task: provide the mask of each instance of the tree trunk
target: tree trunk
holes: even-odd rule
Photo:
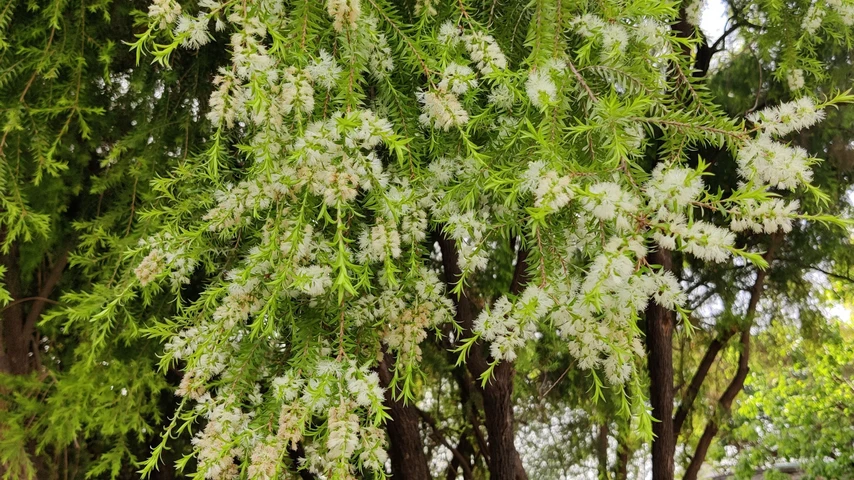
[[[512,362],[501,362],[493,371],[493,375],[485,387],[480,388],[480,377],[488,369],[489,363],[483,345],[476,345],[471,351],[466,366],[478,386],[483,398],[485,423],[489,450],[488,465],[491,480],[527,480],[527,476],[515,444],[514,415],[512,405],[513,381],[515,374],[515,369]],[[451,287],[459,281],[461,274],[457,261],[458,257],[455,242],[441,231],[438,240],[441,252],[446,283]],[[473,335],[474,307],[465,292],[457,298],[453,298],[456,306],[456,320],[463,330],[463,338]],[[512,293],[518,293],[527,281],[526,276],[526,252],[521,248],[510,289]]]
[[[28,358],[29,346],[29,339],[23,337],[25,319],[24,312],[25,302],[22,301],[24,297],[20,279],[20,272],[18,266],[18,257],[19,253],[17,244],[13,243],[8,254],[3,255],[0,259],[6,270],[3,279],[5,288],[13,299],[12,303],[2,309],[2,331],[0,349],[0,369],[5,373],[20,375],[28,373],[30,369]]]
[[[672,417],[673,411],[673,384],[672,339],[674,324],[673,312],[651,301],[646,310],[646,338],[648,350],[648,365],[650,380],[650,399],[653,417],[657,420],[652,427],[655,438],[652,444],[652,480],[672,480],[674,476],[674,464],[675,440]],[[649,264],[661,265],[666,272],[672,270],[672,253],[666,250],[658,250],[650,253],[648,257]]]
[[[430,480],[431,477],[420,431],[420,417],[414,405],[406,405],[400,400],[395,399],[392,390],[388,388],[393,378],[389,366],[391,357],[385,352],[384,357],[380,363],[378,369],[381,385],[386,389],[385,395],[386,405],[390,410],[391,420],[386,423],[386,428],[389,435],[389,453],[392,469],[393,478],[401,480]]]
[[[609,428],[607,420],[603,420],[598,429],[597,435],[596,450],[598,466],[598,476],[599,480],[609,480],[608,449]]]
[[[614,480],[627,480],[630,457],[632,452],[624,435],[628,433],[621,431],[618,437],[618,442],[616,454],[616,461],[614,471]]]

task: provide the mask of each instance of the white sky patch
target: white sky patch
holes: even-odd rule
[[[703,32],[706,36],[710,43],[715,41],[723,34],[728,16],[727,15],[727,3],[723,0],[706,0],[702,12],[700,25]]]

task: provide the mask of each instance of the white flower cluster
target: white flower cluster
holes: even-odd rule
[[[762,135],[745,143],[739,151],[737,158],[740,176],[748,180],[755,180],[768,185],[773,188],[795,190],[799,185],[811,183],[813,173],[811,169],[812,160],[804,148],[788,146],[773,140],[769,136]]]
[[[248,468],[248,478],[255,480],[274,480],[278,478],[279,466],[281,463],[281,453],[287,446],[274,436],[269,436],[262,441],[257,442],[252,451],[250,458],[250,464]]]
[[[629,379],[633,371],[632,359],[636,356],[644,356],[644,351],[632,319],[637,317],[639,311],[644,309],[651,295],[655,295],[669,308],[680,306],[684,298],[678,285],[663,279],[655,272],[647,274],[635,266],[647,254],[642,238],[636,236],[625,238],[620,236],[609,239],[604,246],[590,252],[592,259],[583,278],[570,278],[553,285],[551,294],[555,299],[556,308],[550,318],[559,335],[567,341],[569,351],[578,361],[578,365],[584,369],[604,368],[608,383],[621,386]],[[575,230],[584,229],[588,222],[580,222]],[[596,240],[591,246],[600,244]]]
[[[552,60],[541,68],[531,71],[526,82],[526,92],[532,104],[537,108],[541,110],[553,104],[557,101],[557,87],[554,79],[564,76],[567,67],[565,63],[559,60]]]
[[[327,12],[333,19],[333,26],[336,31],[341,32],[346,28],[352,30],[357,27],[357,22],[361,13],[361,7],[360,0],[327,0]]]
[[[208,43],[211,38],[208,32],[208,27],[209,19],[205,14],[201,13],[196,17],[192,17],[185,15],[180,16],[174,32],[176,37],[183,38],[182,43],[183,47],[191,49],[198,49]]]
[[[197,452],[198,470],[204,472],[205,478],[214,480],[239,478],[239,466],[234,462],[236,458],[241,458],[245,450],[236,437],[241,432],[247,431],[253,413],[245,413],[229,399],[221,403],[215,402],[208,397],[205,404],[207,423],[205,428],[192,439],[192,443]]]
[[[842,21],[846,26],[850,26],[854,25],[854,4],[848,1],[842,0],[826,0],[826,4],[837,13]]]
[[[388,258],[398,258],[401,254],[401,238],[397,229],[392,226],[388,226],[384,223],[380,222],[369,230],[364,231],[359,239],[361,262],[378,262],[386,260]]]
[[[492,36],[479,31],[474,32],[462,36],[463,43],[471,58],[475,63],[479,71],[484,75],[488,75],[496,71],[504,71],[507,67],[507,61],[505,56],[498,44]]]
[[[293,150],[298,155],[297,175],[301,184],[306,183],[313,193],[322,197],[328,206],[335,206],[339,202],[350,202],[354,200],[360,188],[367,191],[375,187],[384,189],[387,185],[388,177],[383,170],[382,163],[373,151],[380,143],[393,137],[392,127],[388,120],[378,117],[369,109],[345,114],[341,112],[334,113],[328,120],[313,122],[307,126],[303,135],[296,140]]]
[[[763,202],[752,199],[748,199],[738,207],[738,212],[734,214],[730,226],[731,230],[738,232],[750,230],[756,233],[773,233],[779,230],[790,232],[792,228],[792,219],[797,215],[800,204],[798,200],[787,202],[777,197]]]
[[[295,173],[288,167],[282,166],[278,168],[281,172],[245,180],[236,185],[227,184],[224,190],[215,192],[215,198],[217,205],[206,213],[203,218],[210,223],[208,227],[212,232],[247,225],[251,220],[251,213],[269,208],[288,194],[290,190],[288,182],[295,177]]]
[[[700,27],[701,24],[702,14],[705,7],[705,0],[691,0],[685,8],[685,20],[691,25],[695,27]]]
[[[317,58],[312,61],[305,69],[310,79],[328,90],[332,89],[336,84],[338,78],[342,71],[342,69],[331,55],[325,50],[321,50]]]
[[[651,18],[644,18],[635,26],[634,35],[637,40],[652,49],[656,53],[666,52],[670,47],[670,43],[667,37],[669,29],[668,25],[664,23]]]
[[[165,255],[159,250],[155,248],[151,250],[148,254],[135,269],[134,273],[140,283],[140,285],[145,286],[150,283],[166,269]]]
[[[633,232],[635,228],[634,216],[639,209],[640,199],[632,193],[623,189],[617,182],[599,182],[589,186],[586,193],[581,199],[581,205],[597,219],[606,222],[613,221],[616,229],[622,232]]]
[[[447,20],[441,25],[438,33],[437,34],[437,41],[440,45],[444,45],[450,48],[456,47],[462,41],[462,33],[459,27],[454,22]]]
[[[787,82],[788,86],[791,91],[796,91],[800,90],[804,87],[805,83],[804,73],[802,69],[792,69],[787,72],[786,77]]]
[[[515,302],[511,302],[506,296],[500,297],[495,303],[492,308],[483,310],[474,322],[473,331],[482,338],[490,342],[490,355],[494,360],[515,361],[518,351],[526,342],[535,338],[538,327],[538,322],[545,317],[554,306],[554,302],[545,291],[536,286],[529,286]]]
[[[515,97],[513,91],[505,84],[497,84],[491,91],[488,96],[488,102],[498,108],[505,110],[510,110],[515,102]],[[499,118],[505,118],[503,116]]]
[[[413,288],[402,291],[398,289],[384,289],[378,296],[370,295],[360,298],[348,313],[355,325],[381,325],[383,329],[383,342],[388,346],[389,351],[397,355],[396,365],[410,366],[421,360],[421,353],[420,343],[426,338],[428,329],[434,328],[453,319],[454,311],[453,302],[446,296],[444,285],[434,273],[425,269],[420,269]]]
[[[275,378],[271,383],[274,400],[281,403],[277,438],[286,444],[305,443],[304,467],[312,473],[329,478],[356,479],[354,464],[358,463],[365,469],[382,470],[387,459],[384,432],[372,423],[365,423],[364,418],[376,418],[376,414],[383,409],[384,393],[379,384],[379,377],[366,366],[358,366],[353,361],[321,359],[307,370],[285,372],[283,376]],[[309,437],[304,434],[318,418],[324,416],[326,427],[323,434]],[[360,414],[360,410],[366,410],[368,415]]]
[[[747,119],[759,126],[765,134],[777,136],[781,136],[810,127],[824,119],[825,114],[823,110],[817,108],[813,100],[807,96],[791,102],[787,102],[775,107],[771,107],[749,114]]]
[[[469,119],[468,113],[463,107],[458,98],[453,93],[440,90],[434,91],[425,91],[417,93],[417,98],[422,104],[423,112],[419,118],[419,120],[423,125],[447,131],[451,128],[465,125]]]
[[[671,166],[661,163],[654,168],[650,181],[646,184],[645,193],[649,200],[649,207],[656,211],[663,207],[670,211],[678,212],[686,208],[704,192],[704,186],[701,176],[701,172],[688,168]]]
[[[394,69],[394,61],[391,49],[385,34],[378,29],[376,17],[371,16],[367,16],[365,23],[367,30],[371,37],[367,56],[369,68],[372,75],[379,80],[385,79]]]
[[[488,209],[478,210],[460,210],[459,204],[451,203],[444,205],[436,212],[440,218],[445,218],[445,230],[458,245],[458,265],[463,272],[473,272],[485,269],[488,263],[488,247],[485,243],[487,226],[482,219],[490,218]]]
[[[695,221],[678,234],[682,241],[684,250],[703,260],[720,263],[728,259],[730,255],[730,249],[733,245],[735,241],[735,235],[729,231],[704,221]],[[674,225],[675,228],[671,228],[671,232],[682,230],[680,225]]]
[[[811,35],[815,33],[821,25],[826,11],[815,3],[812,3],[809,8],[802,21],[801,27],[806,35]]]
[[[181,285],[190,283],[189,277],[198,265],[198,260],[187,253],[187,245],[177,245],[174,237],[170,233],[156,235],[147,239],[140,240],[139,245],[144,248],[148,248],[149,252],[134,270],[135,275],[141,286],[145,286],[149,284],[162,274],[168,270],[170,279],[174,288],[178,289]]]
[[[442,79],[437,86],[438,90],[449,91],[456,95],[460,95],[464,94],[470,89],[476,88],[477,84],[477,79],[473,71],[470,67],[451,62],[445,69],[442,75]]]
[[[616,59],[622,57],[629,43],[629,35],[626,28],[620,23],[606,21],[597,15],[588,13],[577,18],[573,21],[573,25],[577,33],[583,37],[595,40],[601,41],[602,45],[602,50],[601,55],[603,60],[612,59]]]
[[[182,10],[180,4],[174,0],[153,0],[151,5],[149,6],[148,15],[153,22],[158,23],[160,29],[165,29],[177,20],[180,15]]]
[[[521,191],[534,193],[534,207],[545,207],[554,212],[566,206],[574,197],[573,185],[570,175],[559,176],[557,172],[550,170],[544,171],[546,165],[541,161],[529,162],[528,168],[522,176]]]

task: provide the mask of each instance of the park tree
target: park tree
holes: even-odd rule
[[[91,447],[92,475],[155,474],[168,461],[193,478],[484,478],[508,480],[584,476],[627,478],[648,465],[654,479],[695,478],[749,376],[752,331],[762,327],[763,297],[809,306],[811,294],[790,295],[806,267],[835,271],[849,238],[842,215],[849,179],[841,165],[818,157],[846,158],[846,141],[812,135],[816,125],[837,121],[845,128],[845,61],[854,7],[844,2],[732,2],[723,37],[708,40],[698,26],[703,2],[434,1],[344,0],[154,2],[142,5],[55,3],[51,7],[9,4],[4,23],[7,78],[3,93],[8,142],[0,163],[10,180],[3,185],[4,325],[30,326],[3,337],[5,353],[10,366],[3,386],[6,434],[0,454],[8,475],[33,475],[29,458],[49,447],[57,452],[81,436],[105,444]],[[71,252],[62,303],[43,315],[53,289],[28,299],[66,265],[60,252]],[[73,345],[48,366],[29,365],[41,345],[33,334]],[[159,396],[169,386],[154,370],[157,363],[175,383],[176,402]],[[809,266],[793,261],[803,245],[815,245]],[[727,58],[715,56],[737,38],[744,44]],[[136,417],[117,428],[109,420],[128,410]],[[68,408],[79,413],[73,422],[58,421]],[[731,367],[723,373],[711,370],[720,357]],[[118,19],[135,38],[109,28]],[[147,454],[148,432],[161,436]]]
[[[23,2],[11,0],[0,5],[0,250],[0,474],[4,478],[81,478],[85,475],[133,475],[135,459],[148,457],[148,445],[171,409],[169,381],[155,370],[158,345],[126,327],[112,330],[98,314],[122,288],[116,281],[124,249],[136,244],[141,229],[132,227],[138,210],[152,198],[149,182],[187,153],[200,134],[198,107],[209,95],[210,58],[217,55],[176,58],[173,71],[154,65],[137,65],[120,32],[130,32],[137,21],[132,11],[147,8],[146,3],[98,1]],[[169,315],[175,309],[167,304],[145,310],[148,315]],[[129,306],[122,315],[142,314]]]

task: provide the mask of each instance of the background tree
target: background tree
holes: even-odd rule
[[[140,229],[131,229],[140,207],[152,199],[149,181],[188,154],[188,148],[198,139],[204,100],[209,94],[205,57],[176,57],[175,64],[182,73],[148,65],[137,66],[120,33],[133,29],[135,8],[148,8],[145,3],[99,1],[13,2],[0,4],[0,109],[3,118],[0,145],[0,315],[0,468],[3,478],[78,478],[101,475],[134,477],[134,461],[149,454],[148,442],[172,409],[170,383],[155,370],[158,345],[127,329],[115,332],[97,312],[112,304],[123,287],[114,282],[124,249],[137,243]],[[141,315],[132,294],[123,297],[124,315]],[[148,315],[174,311],[166,301],[147,309]],[[85,296],[68,292],[86,290]]]
[[[641,2],[390,2],[382,0],[156,2],[140,6],[130,53],[106,24],[133,19],[127,5],[56,3],[44,18],[10,3],[6,38],[22,43],[8,55],[8,137],[25,146],[3,200],[19,210],[7,210],[10,265],[52,259],[56,243],[70,239],[72,271],[57,285],[67,291],[38,330],[58,360],[35,376],[4,376],[2,460],[9,476],[32,474],[26,449],[54,455],[83,437],[90,441],[79,455],[92,475],[152,474],[166,462],[195,477],[403,478],[635,478],[650,467],[655,479],[693,478],[729,417],[743,387],[749,376],[751,344],[762,351],[771,301],[808,308],[815,295],[800,278],[806,266],[839,275],[849,235],[830,214],[844,214],[846,144],[808,129],[822,119],[845,138],[844,81],[850,14],[846,4],[731,3],[732,20],[722,38],[710,43],[696,28],[701,4]],[[38,321],[50,292],[29,306],[25,291],[44,288],[43,275],[19,268],[6,271],[8,326]],[[46,199],[36,193],[47,181],[81,186],[61,191],[85,208],[65,210],[52,224],[20,213]],[[707,79],[715,53],[736,33],[746,45]],[[19,116],[57,140],[50,156],[37,156],[40,135],[26,135]],[[178,385],[174,401],[152,364],[160,342],[166,345],[158,366]],[[29,358],[38,344],[16,330],[12,349]],[[146,435],[164,431],[147,462]],[[110,420],[130,408],[137,419],[117,426]],[[28,233],[51,239],[41,251]],[[57,38],[68,55],[52,58]],[[835,159],[822,165],[811,154]]]

